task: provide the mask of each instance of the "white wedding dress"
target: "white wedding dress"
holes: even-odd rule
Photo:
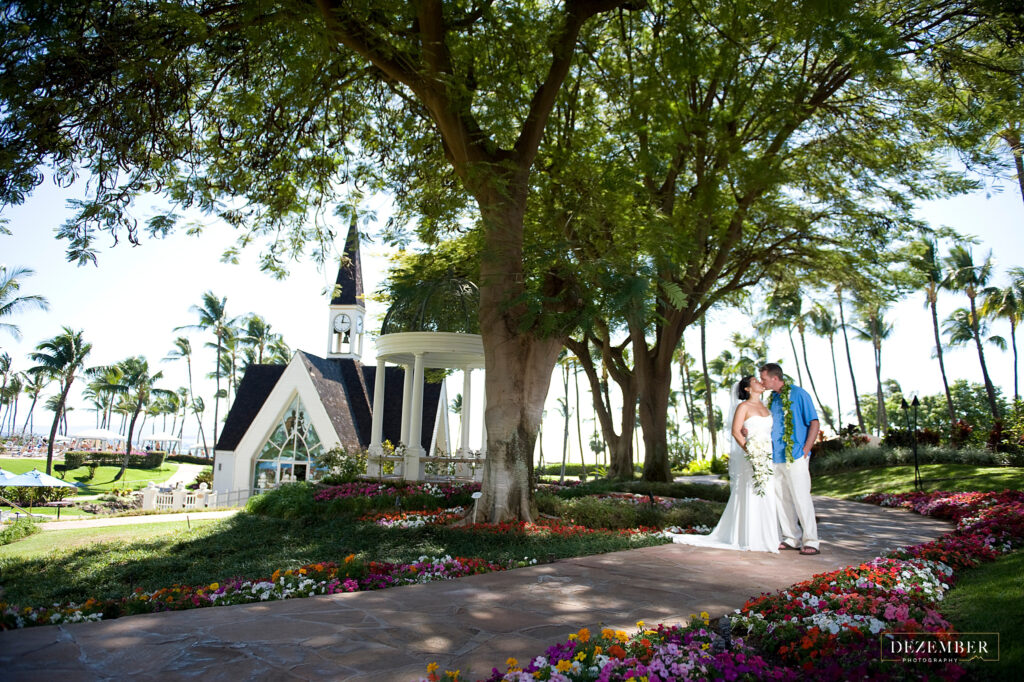
[[[779,552],[780,537],[774,481],[767,482],[764,496],[757,495],[752,479],[752,466],[734,439],[729,459],[730,495],[727,505],[715,529],[708,535],[673,534],[674,543],[722,549]],[[749,417],[744,423],[749,439],[759,434],[770,442],[773,419],[770,415]]]

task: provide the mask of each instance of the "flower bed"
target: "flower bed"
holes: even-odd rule
[[[126,598],[102,600],[90,599],[81,604],[68,604],[37,608],[22,608],[0,602],[0,629],[5,630],[30,626],[103,620],[128,615],[237,604],[377,589],[456,578],[536,564],[536,560],[527,558],[500,564],[477,558],[445,557],[435,558],[423,557],[411,564],[397,564],[359,560],[355,555],[349,555],[341,563],[323,562],[307,565],[294,570],[276,571],[269,578],[253,579],[236,578],[199,586],[175,585],[150,592],[139,589]]]
[[[460,519],[465,515],[465,509],[461,507],[456,507],[440,511],[384,512],[364,515],[358,520],[389,528],[415,528],[430,525],[441,525],[451,523]]]
[[[880,642],[886,632],[934,633],[942,637],[956,638],[951,626],[938,609],[945,593],[955,584],[956,571],[990,561],[1024,543],[1024,491],[1007,491],[1000,493],[919,493],[863,496],[863,501],[893,507],[901,507],[957,522],[957,529],[931,542],[896,549],[869,562],[818,575],[780,591],[750,599],[730,617],[722,619],[723,631],[711,631],[707,613],[684,627],[660,625],[653,630],[643,628],[631,638],[620,632],[603,631],[600,638],[591,638],[585,629],[522,666],[510,658],[505,673],[495,668],[489,680],[619,680],[635,678],[661,681],[707,679],[803,679],[826,680],[865,679],[960,679],[967,671],[955,662],[882,662]],[[436,664],[430,664],[426,680],[439,681]],[[457,672],[447,674],[447,679],[460,680]]]
[[[462,495],[469,495],[480,490],[480,482],[450,485],[446,484],[425,483],[409,484],[399,486],[383,483],[357,481],[335,486],[326,486],[315,494],[314,499],[319,502],[326,502],[337,499],[368,498],[384,497],[392,500],[422,495],[435,497],[448,501]]]

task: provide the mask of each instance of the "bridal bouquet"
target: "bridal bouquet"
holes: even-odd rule
[[[759,496],[766,496],[766,486],[771,482],[774,471],[774,466],[772,458],[772,443],[769,438],[755,435],[748,439],[745,446],[746,456],[752,467],[752,478],[755,493]]]

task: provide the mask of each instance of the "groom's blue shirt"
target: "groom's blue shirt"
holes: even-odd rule
[[[803,451],[807,436],[810,423],[819,419],[810,396],[804,389],[794,385],[790,385],[793,425],[793,438],[792,455],[795,460],[805,456]],[[773,462],[778,463],[786,462],[785,451],[782,398],[778,395],[773,393],[770,410],[773,417],[772,437],[773,441]]]

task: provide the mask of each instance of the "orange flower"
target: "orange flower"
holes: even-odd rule
[[[577,634],[578,640],[579,642],[584,643],[588,642],[592,636],[588,628],[581,628]]]
[[[620,660],[624,660],[626,656],[626,652],[619,644],[615,644],[608,648],[608,655],[612,657]]]

